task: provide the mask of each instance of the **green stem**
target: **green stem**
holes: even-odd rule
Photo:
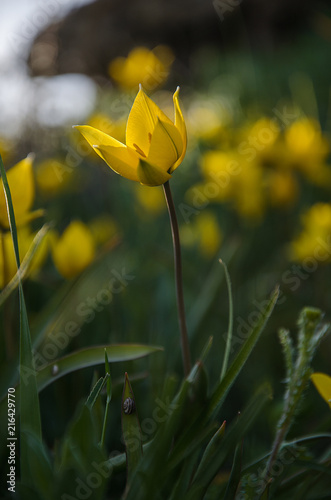
[[[183,294],[182,273],[181,251],[178,224],[175,208],[170,188],[169,181],[167,181],[163,186],[163,188],[167,205],[170,219],[173,243],[176,285],[176,290],[178,314],[181,338],[181,345],[184,369],[185,376],[189,375],[191,368],[190,353],[186,322],[184,300]]]
[[[107,398],[104,417],[103,423],[102,432],[100,443],[101,448],[105,447],[104,446],[105,435],[106,429],[107,420],[108,416],[109,404],[108,398]]]

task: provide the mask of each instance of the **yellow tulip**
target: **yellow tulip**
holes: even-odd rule
[[[34,160],[29,156],[18,163],[7,172],[7,178],[11,193],[16,222],[18,226],[25,223],[32,218],[29,211],[33,203],[35,194],[33,172],[32,164]],[[0,227],[7,230],[9,226],[6,203],[4,192],[2,178],[0,184]]]
[[[135,89],[141,82],[147,88],[151,90],[156,88],[165,82],[169,74],[170,68],[174,58],[172,51],[166,46],[159,46],[151,51],[144,47],[136,47],[130,52],[127,58],[119,57],[112,61],[109,66],[109,74],[114,81],[121,87],[126,90]]]
[[[292,260],[302,262],[308,258],[312,258],[317,261],[323,263],[329,263],[331,259],[331,245],[330,241],[331,229],[331,204],[327,203],[316,203],[302,215],[302,221],[303,229],[294,239],[290,244],[289,251],[289,255]]]
[[[315,386],[322,398],[326,401],[330,408],[331,408],[331,377],[325,374],[321,373],[314,373],[310,377]]]
[[[85,224],[79,221],[73,221],[69,225],[61,236],[61,237],[55,239],[52,250],[52,255],[54,263],[57,269],[62,276],[67,279],[72,279],[85,269],[93,260],[95,255],[95,244],[91,232]]]
[[[10,231],[0,234],[1,243],[0,248],[0,289],[4,288],[14,276],[17,271],[17,267],[12,239]],[[46,234],[29,264],[27,275],[33,277],[42,267],[47,257],[49,249],[49,235]],[[22,227],[19,227],[17,232],[19,249],[21,264],[24,259],[32,244],[36,233],[32,232],[29,227],[26,225]]]
[[[180,108],[178,99],[179,87],[173,95],[175,119],[173,123],[149,97],[140,88],[132,107],[129,115],[126,130],[126,145],[120,142],[96,128],[86,125],[76,127],[101,158],[109,165],[111,169],[122,176],[148,186],[162,185],[170,179],[172,174],[182,161],[185,155],[187,142],[185,122]]]
[[[37,165],[36,172],[36,182],[40,192],[46,197],[54,196],[62,190],[69,186],[68,185],[73,175],[73,170],[69,167],[62,161],[55,158],[48,158],[43,161]]]

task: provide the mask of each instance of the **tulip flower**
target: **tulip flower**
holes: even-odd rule
[[[30,213],[30,210],[34,201],[35,194],[35,190],[33,172],[33,158],[30,154],[28,157],[22,160],[10,169],[8,171],[7,178],[11,193],[16,221],[18,227],[25,224],[29,221],[36,217],[38,217],[43,213],[41,209]],[[9,227],[9,223],[2,179],[0,181],[0,228],[6,231]]]
[[[122,176],[148,186],[158,186],[167,182],[176,168],[180,165],[185,155],[187,143],[185,122],[178,101],[179,87],[173,95],[175,119],[173,123],[149,97],[140,88],[129,114],[126,131],[126,144],[122,143],[105,133],[93,127],[86,125],[76,127],[101,158],[109,165],[111,169]]]
[[[76,221],[72,221],[60,237],[54,235],[54,239],[52,247],[52,253],[54,264],[61,275],[68,280],[74,278],[84,270],[93,260],[95,256],[95,245],[92,234],[88,228],[83,222],[75,220]]]
[[[10,231],[0,233],[1,246],[0,244],[0,291],[10,282],[17,272],[17,267],[12,239]],[[43,265],[47,257],[49,249],[49,238],[47,233],[43,238],[33,256],[29,262],[27,269],[23,276],[32,276],[36,275]],[[30,229],[28,225],[25,225],[18,228],[17,234],[20,257],[21,257],[21,265],[32,247],[33,241],[37,234]]]
[[[136,181],[147,186],[158,186],[162,185],[169,213],[173,240],[178,314],[181,337],[181,342],[184,370],[186,377],[190,373],[191,365],[183,296],[181,256],[178,223],[169,183],[172,174],[181,163],[185,155],[187,143],[186,128],[178,100],[179,86],[173,96],[174,108],[174,123],[170,120],[152,100],[145,94],[141,87],[135,99],[128,118],[126,130],[126,145],[120,142],[109,135],[93,127],[86,125],[76,127],[96,152],[115,172],[128,179]]]

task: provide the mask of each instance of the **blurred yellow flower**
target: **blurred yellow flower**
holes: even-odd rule
[[[220,137],[226,133],[225,125],[229,121],[229,117],[224,115],[224,111],[217,106],[217,102],[199,100],[201,101],[195,101],[191,104],[187,114],[187,123],[188,133],[197,140],[201,140],[210,144],[215,144],[220,141]]]
[[[154,215],[158,215],[160,213],[165,210],[166,206],[163,193],[161,189],[156,189],[150,190],[147,186],[141,185],[136,185],[135,193],[138,201],[141,206],[149,213]]]
[[[52,255],[54,263],[57,269],[62,276],[67,279],[71,279],[75,277],[81,272],[93,261],[95,254],[95,244],[91,232],[83,222],[79,221],[72,221],[60,237],[56,238],[53,244],[52,251]]]
[[[331,262],[331,204],[323,203],[319,203],[312,206],[302,217],[303,229],[301,233],[291,242],[289,252],[292,260],[301,261],[307,258],[313,258],[317,261],[324,262]]]
[[[313,373],[310,377],[320,395],[326,402],[329,406],[331,409],[331,377],[323,373]]]
[[[19,226],[27,222],[36,216],[40,216],[40,211],[31,213],[30,210],[34,201],[35,193],[33,170],[33,161],[32,156],[29,156],[18,163],[7,171],[7,178],[11,193],[15,216],[17,226]],[[9,224],[2,179],[0,181],[0,227],[3,229],[9,229]]]
[[[217,201],[221,201],[229,199],[233,194],[233,189],[235,178],[240,175],[241,169],[236,152],[231,150],[225,152],[217,150],[212,151],[207,151],[200,159],[201,169],[206,181],[203,191],[206,195]]]
[[[291,171],[283,170],[274,170],[269,173],[267,178],[268,194],[268,199],[271,205],[281,208],[287,208],[292,206],[296,202],[298,197],[299,189],[298,183],[295,177]]]
[[[51,196],[55,195],[62,190],[67,187],[70,181],[74,169],[70,169],[64,162],[54,158],[50,158],[43,161],[38,164],[36,168],[36,182],[39,189],[42,194],[46,196]]]
[[[190,202],[197,206],[203,206],[203,200],[226,202],[231,202],[240,215],[252,219],[258,219],[264,213],[265,199],[263,169],[257,162],[252,162],[246,161],[236,150],[224,151],[209,151],[202,156],[201,161],[201,169],[206,181],[202,183],[194,186],[188,191],[187,196]]]
[[[184,119],[178,101],[179,87],[173,95],[175,120],[174,124],[149,97],[140,88],[129,114],[126,131],[126,145],[97,129],[87,125],[76,127],[101,158],[117,173],[128,179],[136,181],[149,186],[154,186],[163,184],[170,179],[171,175],[183,160],[186,150],[186,129]]]
[[[180,230],[181,232],[181,241],[184,246],[197,246],[203,256],[209,258],[214,256],[219,249],[222,242],[223,236],[216,217],[212,211],[204,210],[198,214],[190,224],[183,225]]]
[[[155,89],[164,83],[168,76],[174,57],[171,49],[165,46],[159,46],[152,50],[142,47],[137,47],[130,52],[127,58],[119,57],[112,61],[109,65],[109,75],[116,83],[124,89],[131,90],[136,89],[140,83],[149,91]]]
[[[96,246],[99,246],[110,241],[118,232],[118,229],[115,220],[110,216],[106,214],[101,215],[96,217],[89,222],[88,227],[90,231]]]
[[[236,209],[240,215],[255,222],[262,217],[264,213],[266,200],[265,198],[264,181],[263,170],[261,166],[254,162],[245,162],[243,160],[241,164],[242,168],[240,174],[235,178],[234,193],[234,202]]]
[[[0,247],[0,289],[4,288],[14,276],[16,274],[17,270],[15,255],[10,231],[0,233],[1,244]],[[46,235],[37,249],[29,265],[27,276],[34,276],[42,267],[47,257],[50,248],[48,234]],[[19,227],[17,233],[21,264],[31,246],[36,233],[32,232],[27,225]]]
[[[256,159],[261,162],[269,162],[271,157],[274,153],[274,148],[280,135],[280,130],[275,120],[266,117],[262,117],[253,123],[254,124],[244,125],[239,131],[237,140],[241,139],[238,149],[239,153],[243,156],[246,161],[250,162],[256,160]]]
[[[285,131],[285,141],[289,150],[293,155],[293,161],[302,161],[304,162],[324,158],[327,154],[329,150],[328,143],[322,135],[319,123],[312,119],[306,118],[302,118],[289,126]]]
[[[291,125],[286,129],[284,137],[286,148],[286,154],[285,161],[302,172],[310,181],[318,185],[327,185],[331,186],[331,171],[330,167],[326,165],[325,161],[330,149],[328,141],[322,134],[319,123],[312,119],[306,118],[302,118]]]

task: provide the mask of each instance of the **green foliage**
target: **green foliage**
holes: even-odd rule
[[[32,352],[30,331],[22,285],[20,277],[18,283],[20,312],[19,316],[20,328],[20,359],[19,363],[20,383],[24,390],[21,390],[19,403],[20,411],[20,463],[21,479],[22,483],[35,489],[41,491],[45,492],[45,487],[44,480],[40,482],[35,480],[40,476],[40,471],[47,467],[45,464],[45,454],[42,442],[42,437],[39,404],[36,379]],[[6,172],[0,154],[0,169],[6,201],[9,224],[13,243],[17,268],[20,268],[20,262],[16,224],[10,189],[7,180]],[[31,376],[27,381],[23,375],[23,370],[27,370],[31,371]],[[33,442],[33,452],[31,461],[30,449]]]

